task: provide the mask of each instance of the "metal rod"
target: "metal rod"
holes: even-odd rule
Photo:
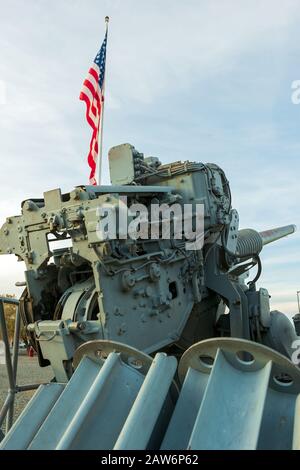
[[[259,232],[263,242],[263,245],[266,245],[294,233],[297,229],[296,225],[286,225],[288,226],[284,226],[276,228],[275,228],[261,232]]]
[[[100,117],[99,126],[98,132],[100,132],[100,138],[98,156],[97,169],[98,175],[98,179],[97,184],[101,186],[102,168],[102,164],[103,142],[103,132],[104,110],[104,104],[105,86],[106,68],[106,64],[105,62],[105,66],[104,79],[102,89],[102,104]],[[109,17],[107,16],[105,17],[106,29],[106,48],[107,48],[108,26],[109,21]],[[105,57],[105,61],[106,63],[106,59]]]
[[[13,372],[14,388],[16,392],[16,379],[17,375],[18,357],[19,348],[20,330],[20,323],[21,325],[20,317],[20,313],[17,305],[16,312],[15,323],[13,348],[12,363]],[[8,411],[6,425],[6,434],[11,427],[13,422],[14,410],[15,393],[14,392],[12,403],[11,401],[10,407]]]
[[[0,299],[0,323],[2,335],[2,337],[5,347],[5,351],[6,367],[8,375],[9,385],[10,390],[14,391],[15,389],[14,377],[11,358],[10,351],[8,335],[7,331],[5,318],[4,311],[3,301],[4,300]]]
[[[48,385],[48,383],[38,383],[36,384],[20,385],[16,387],[16,392],[20,392],[34,390],[38,388],[42,385]]]
[[[4,303],[14,305],[18,305],[19,301],[15,299],[11,298],[4,297],[0,297],[0,327],[5,348],[5,360],[8,379],[9,383],[9,387],[8,394],[0,412],[0,427],[7,416],[6,427],[6,433],[10,427],[12,423],[13,412],[14,404],[14,400],[16,389],[16,377],[18,354],[17,356],[18,346],[18,339],[17,341],[17,346],[14,340],[14,351],[16,351],[14,358],[14,366],[13,366],[10,352],[9,341],[5,317],[4,308]],[[17,331],[20,327],[20,316],[17,320],[17,316],[16,314],[15,332],[15,336],[18,331],[16,333],[16,325],[17,327]]]
[[[297,295],[298,307],[298,312],[300,315],[300,298],[299,297],[300,291],[297,291]]]
[[[10,390],[1,409],[0,414],[0,427],[1,427],[5,419],[10,406],[11,402],[14,398],[13,396],[14,394],[14,392]]]
[[[15,327],[14,334],[13,353],[12,357],[12,361],[14,376],[14,382],[16,383],[17,372],[18,360],[19,347],[20,333],[21,320],[19,308],[17,306],[16,310]]]

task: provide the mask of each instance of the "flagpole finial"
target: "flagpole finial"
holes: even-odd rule
[[[106,16],[105,18],[105,22],[108,23],[110,18],[108,17],[110,16]]]

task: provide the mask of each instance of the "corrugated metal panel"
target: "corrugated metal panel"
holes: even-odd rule
[[[151,364],[150,358],[140,355],[142,362],[125,360],[120,352],[111,352],[105,360],[96,362],[91,359],[99,349],[98,343],[84,346],[90,353],[90,357],[84,356],[67,385],[51,384],[40,388],[0,446],[3,449],[157,449],[284,449],[299,448],[299,414],[300,371],[284,357],[265,347],[247,341],[224,338],[217,340],[209,340],[196,344],[185,353],[180,362],[178,372],[182,385],[177,402],[173,379],[177,365],[176,359],[163,353],[157,354]],[[209,355],[213,364],[206,361]],[[124,347],[127,351],[130,357],[130,348]],[[244,351],[242,355],[237,351]]]
[[[15,422],[10,431],[1,442],[0,449],[11,450],[24,450],[28,448],[31,442],[54,405],[64,389],[64,385],[53,383],[40,386],[33,397],[25,408],[16,422]]]
[[[300,392],[300,370],[285,357],[266,347],[244,340],[236,340],[228,338],[215,340],[205,340],[191,347],[183,356],[179,365],[179,374],[183,382],[180,395],[162,444],[161,449],[208,449],[293,449],[294,426],[299,430],[298,419],[295,409],[297,397]],[[213,365],[208,363],[208,358],[214,360]]]
[[[173,357],[168,357],[162,354],[157,354],[152,364],[129,414],[116,442],[114,449],[119,450],[142,449],[146,449],[149,444],[154,447],[160,445],[166,426],[165,425],[169,420],[174,405],[171,396],[168,397],[173,378],[177,368],[177,360]]]
[[[170,413],[175,405],[172,398],[167,396],[177,367],[177,360],[162,353],[157,354],[146,377],[137,369],[123,362],[119,354],[112,352],[102,365],[87,357],[83,358],[72,377],[65,387],[58,384],[50,384],[49,388],[40,388],[27,407],[24,416],[16,422],[14,427],[1,444],[2,449],[22,449],[26,448],[30,450],[45,449],[113,449],[116,444],[120,448],[128,448],[134,440],[139,448],[146,448],[152,438],[158,446],[168,423]],[[34,422],[32,429],[28,434],[28,426]],[[155,440],[156,436],[160,436],[160,441]],[[153,436],[153,429],[157,430]]]
[[[186,448],[193,449],[252,449],[256,448],[268,385],[271,366],[271,362],[267,363],[263,369],[250,373],[241,372],[233,367],[226,359],[223,353],[219,350],[202,399],[194,418],[193,425],[185,439]],[[170,428],[163,445],[164,448],[174,448],[172,441],[172,435],[176,434],[177,430]],[[195,383],[201,383],[206,378],[200,377],[201,371],[189,377],[189,388],[194,387]],[[190,408],[190,401],[185,399],[185,406],[181,407],[179,419],[177,419],[176,428],[180,419],[184,421],[184,411]],[[184,444],[179,441],[179,449]]]

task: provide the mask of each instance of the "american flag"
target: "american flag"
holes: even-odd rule
[[[96,166],[99,149],[99,139],[101,115],[102,105],[103,107],[104,96],[103,92],[105,73],[106,52],[107,38],[107,30],[101,48],[97,54],[85,80],[79,98],[86,102],[86,120],[93,130],[88,157],[88,164],[90,168],[90,172],[89,181],[92,186],[97,184],[95,173],[96,171]]]

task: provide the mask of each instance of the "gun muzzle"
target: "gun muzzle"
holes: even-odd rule
[[[237,255],[244,258],[254,256],[260,253],[264,245],[266,245],[289,235],[296,231],[296,226],[294,225],[285,226],[276,228],[261,232],[251,229],[247,229],[239,230],[238,233],[237,249],[236,250]]]
[[[280,227],[264,231],[259,233],[262,239],[263,245],[266,245],[282,238],[294,233],[297,230],[296,225],[288,225],[286,226]]]

